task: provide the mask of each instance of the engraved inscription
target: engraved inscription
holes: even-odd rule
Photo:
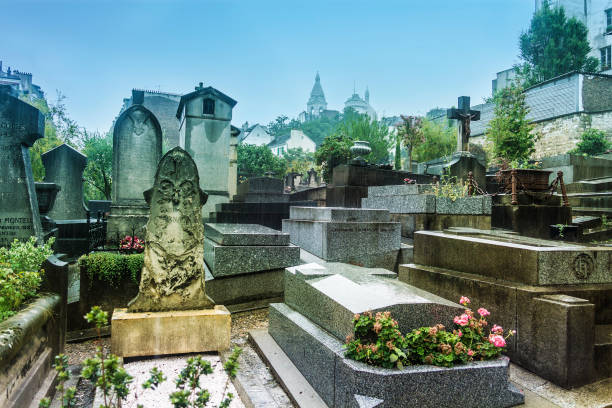
[[[577,255],[574,261],[574,274],[577,279],[584,280],[588,279],[592,273],[594,268],[594,263],[592,257],[585,253]]]

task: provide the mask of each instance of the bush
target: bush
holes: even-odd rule
[[[392,319],[390,312],[378,312],[375,316],[369,311],[354,316],[354,335],[346,337],[345,356],[371,365],[401,369],[406,365],[418,365],[427,364],[447,367],[451,367],[455,364],[476,360],[488,360],[498,357],[506,346],[506,339],[515,333],[512,329],[504,338],[502,326],[494,325],[490,331],[486,330],[488,324],[485,318],[490,314],[484,307],[477,310],[480,317],[476,318],[470,309],[467,307],[463,315],[454,317],[454,322],[457,327],[451,332],[446,331],[441,324],[431,327],[420,327],[403,336],[397,327],[399,323]],[[470,300],[463,296],[459,302],[466,307]]]
[[[106,282],[116,288],[120,287],[120,284],[128,279],[137,284],[140,282],[140,276],[144,261],[144,254],[135,254],[127,255],[108,252],[95,252],[81,257],[78,262],[81,269],[85,271],[90,280],[90,285],[96,280]]]
[[[569,153],[585,155],[595,155],[602,154],[609,150],[612,146],[612,145],[607,139],[604,131],[596,129],[589,129],[582,133],[580,142],[578,143],[576,148]]]
[[[0,322],[17,313],[22,306],[23,302],[35,296],[40,285],[44,271],[40,269],[45,259],[53,253],[51,247],[55,239],[50,239],[47,243],[41,246],[37,245],[35,237],[31,237],[27,242],[22,242],[15,239],[10,248],[0,247]]]

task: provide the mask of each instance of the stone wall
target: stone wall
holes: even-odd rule
[[[582,133],[588,128],[599,129],[605,131],[608,138],[612,140],[612,111],[608,111],[595,113],[587,113],[581,112],[555,118],[551,120],[540,121],[535,123],[534,131],[538,132],[543,136],[536,143],[536,151],[533,157],[539,158],[564,154],[576,147]],[[484,135],[469,138],[471,143],[483,145],[486,140]]]

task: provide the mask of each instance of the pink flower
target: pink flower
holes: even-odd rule
[[[464,334],[462,333],[460,329],[457,333],[457,336],[460,337]]]
[[[503,333],[503,328],[500,326],[496,324],[495,324],[491,330],[491,332],[502,335],[501,334]]]
[[[380,332],[382,328],[382,324],[378,322],[376,322],[373,326],[374,331],[377,333],[379,333]]]
[[[468,298],[464,296],[462,296],[459,303],[465,306],[466,305],[470,303],[471,303],[469,298]]]
[[[473,350],[469,349],[467,353],[470,357],[474,355],[474,354]]]
[[[484,308],[479,308],[478,311],[479,314],[483,317],[490,315],[490,312]]]
[[[467,325],[469,320],[469,316],[467,314],[463,314],[459,317],[460,316],[455,316],[454,320],[454,324],[455,323],[461,326],[465,326]]]
[[[495,335],[491,334],[489,337],[489,342],[493,344],[496,347],[504,347],[506,346],[506,342],[502,335]]]

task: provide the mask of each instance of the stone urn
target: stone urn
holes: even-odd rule
[[[350,151],[353,157],[350,164],[364,166],[367,164],[367,161],[362,157],[367,155],[372,151],[370,145],[369,147],[369,142],[365,141],[354,141],[353,146],[351,146]]]

